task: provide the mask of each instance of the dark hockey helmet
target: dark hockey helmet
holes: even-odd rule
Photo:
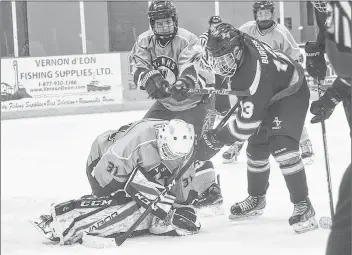
[[[221,17],[219,16],[211,16],[208,22],[210,26],[211,25],[214,24],[218,24],[222,23]]]
[[[243,33],[230,24],[226,23],[221,23],[213,29],[214,30],[209,31],[209,35],[207,43],[206,50],[209,56],[209,62],[211,66],[214,73],[227,77],[232,77],[235,73],[241,62],[243,58],[243,50],[244,46],[243,39]]]
[[[211,16],[208,22],[209,24],[209,29],[213,29],[218,25],[221,23],[222,23],[222,21],[220,17],[221,16]]]
[[[327,12],[327,1],[311,1],[312,5],[320,12]]]
[[[173,3],[169,1],[161,0],[153,1],[149,7],[148,13],[149,21],[151,27],[157,39],[164,41],[168,41],[172,39],[176,35],[178,28],[178,18],[176,8]]]
[[[254,3],[253,8],[253,12],[254,18],[256,21],[260,29],[266,29],[271,27],[274,23],[273,16],[275,8],[274,2],[272,1],[258,1]],[[265,17],[258,19],[258,15],[257,14],[259,10],[270,10],[271,14],[270,17]]]

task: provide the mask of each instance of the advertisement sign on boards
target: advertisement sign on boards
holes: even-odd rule
[[[68,107],[93,106],[97,106],[109,104],[123,104],[123,91],[121,73],[121,62],[119,53],[110,53],[107,54],[73,55],[63,56],[18,58],[7,58],[1,59],[1,112],[13,111]]]

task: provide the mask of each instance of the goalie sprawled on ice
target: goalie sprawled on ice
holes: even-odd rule
[[[58,241],[62,244],[71,244],[80,240],[85,233],[102,237],[109,237],[118,235],[127,231],[140,216],[152,201],[156,199],[166,188],[166,183],[171,176],[185,165],[193,151],[195,134],[193,125],[189,124],[182,120],[174,119],[169,121],[152,119],[145,119],[123,127],[118,130],[110,130],[99,136],[93,143],[87,162],[87,176],[92,189],[92,194],[78,199],[52,205],[48,215],[42,215],[31,222],[45,237],[53,241]],[[195,175],[194,167],[190,167],[176,184],[165,195],[161,195],[160,200],[152,212],[137,228],[134,234],[139,234],[148,232],[159,235],[187,235],[197,233],[201,228],[194,210],[191,205],[197,195],[192,188],[192,181]]]

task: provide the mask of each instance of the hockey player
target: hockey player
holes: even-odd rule
[[[302,56],[298,46],[289,30],[284,26],[274,21],[274,16],[275,6],[273,1],[258,1],[254,3],[253,8],[254,21],[250,21],[241,26],[239,30],[252,36],[266,43],[275,50],[280,50],[293,59],[298,62]],[[308,135],[306,127],[304,127],[300,141],[301,157],[306,164],[311,164],[313,161],[313,155],[314,155],[311,142]],[[228,150],[223,153],[224,163],[229,163],[235,160],[244,144],[238,143],[231,146]]]
[[[218,75],[213,75],[212,72],[209,67],[207,56],[205,49],[206,44],[208,39],[208,35],[209,31],[213,29],[218,25],[222,23],[222,20],[220,16],[211,16],[208,22],[209,25],[208,30],[201,35],[199,37],[200,43],[203,49],[203,56],[201,60],[201,63],[206,67],[202,69],[206,71],[204,75],[200,74],[198,78],[202,79],[202,76],[206,76],[208,74],[207,73],[212,75],[213,76],[214,76],[213,80],[204,78],[203,80],[209,80],[213,82],[211,83],[204,82],[206,87],[210,83],[213,87],[215,83],[215,88],[219,89],[226,88],[226,84],[222,78]],[[230,104],[229,96],[225,95],[215,95],[215,109],[219,115],[225,115],[231,107],[231,102]]]
[[[154,199],[164,190],[167,179],[185,164],[193,150],[195,133],[193,125],[187,123],[182,120],[174,119],[169,121],[152,119],[145,119],[122,127],[118,130],[110,130],[97,137],[92,146],[88,157],[86,171],[92,190],[92,195],[52,205],[49,215],[43,215],[31,222],[47,239],[67,245],[75,243],[86,233],[103,237],[115,236],[127,231]],[[192,180],[196,171],[190,167],[178,183],[169,192],[162,196],[156,207],[152,212],[137,228],[135,234],[141,234],[148,231],[153,234],[162,235],[187,235],[197,233],[201,228],[194,210],[189,204],[193,202]]]
[[[326,8],[326,1],[311,1],[315,7],[315,11],[319,32],[316,43],[309,42],[305,44],[306,56],[306,67],[309,74],[314,78],[320,80],[324,80],[326,75],[326,62],[324,56],[325,48],[327,48],[328,57],[338,76],[331,87],[327,89],[323,96],[317,101],[313,102],[310,109],[311,113],[315,115],[310,122],[316,123],[329,118],[338,103],[342,101],[344,106],[345,111],[348,122],[351,129],[351,65],[352,61],[351,48],[351,41],[349,37],[351,33],[351,23],[349,22],[351,18],[348,12],[351,2],[346,1],[341,3],[333,4],[334,8],[341,9],[342,19],[339,16],[326,19],[327,15]],[[339,22],[335,21],[334,18],[340,18]],[[325,43],[325,34],[327,31],[327,38]],[[328,29],[325,28],[325,22],[328,26]]]
[[[215,120],[214,99],[205,95],[189,95],[186,90],[188,88],[194,88],[198,86],[198,71],[202,54],[202,49],[199,44],[198,37],[183,28],[178,27],[178,18],[175,6],[169,1],[158,0],[151,3],[148,13],[149,21],[151,29],[141,34],[138,38],[131,52],[134,82],[139,87],[144,88],[152,99],[156,99],[155,103],[147,113],[144,118],[155,118],[167,120],[173,118],[178,118],[194,125],[196,135],[198,138],[203,131],[212,127]],[[221,193],[220,187],[215,180],[215,173],[212,162],[208,161],[204,162],[196,162],[197,172],[194,184],[199,195],[199,201],[194,205],[198,209],[205,209],[201,212],[205,214],[221,211],[223,200]]]
[[[319,33],[316,44],[306,43],[307,59],[307,69],[310,75],[320,80],[325,79],[326,69],[326,65],[324,55],[324,49],[326,49],[329,59],[338,76],[331,88],[328,88],[322,98],[317,101],[313,102],[310,111],[317,116],[312,119],[313,122],[321,121],[329,118],[338,102],[343,101],[345,112],[351,129],[351,84],[352,74],[351,70],[352,62],[352,22],[351,18],[352,14],[352,5],[351,1],[339,2],[341,1],[331,1],[326,5],[326,1],[312,1],[315,8],[316,17],[319,28]],[[335,213],[332,219],[332,226],[327,245],[326,255],[351,255],[351,210],[352,196],[351,189],[352,169],[351,164],[347,169],[340,184],[339,195]],[[325,22],[327,26],[325,30]],[[340,80],[337,84],[336,80]]]
[[[289,223],[297,233],[301,233],[318,228],[315,218],[315,212],[308,196],[308,189],[304,166],[299,153],[299,142],[309,103],[309,91],[302,66],[283,53],[273,50],[266,44],[240,31],[229,24],[224,23],[219,25],[210,33],[207,46],[214,72],[227,78],[232,91],[236,91],[240,102],[240,107],[234,121],[228,123],[226,127],[219,130],[209,130],[203,133],[202,138],[199,143],[198,157],[203,160],[207,160],[216,154],[224,145],[232,144],[237,141],[242,142],[248,139],[247,154],[248,197],[244,200],[234,204],[231,208],[230,219],[261,215],[266,205],[266,193],[269,183],[270,164],[269,159],[270,154],[274,157],[284,176],[294,210],[292,215],[289,219]]]

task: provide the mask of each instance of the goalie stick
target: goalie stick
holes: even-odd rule
[[[159,201],[161,196],[168,192],[172,187],[183,175],[194,162],[198,149],[196,144],[194,150],[186,164],[185,164],[169,178],[166,188],[156,199],[152,201],[148,207],[132,226],[124,233],[116,237],[109,238],[96,236],[88,233],[82,237],[82,241],[81,244],[87,247],[96,248],[109,248],[119,246],[125,242],[128,237],[130,237],[135,230],[144,219],[148,216]],[[216,127],[215,129],[218,130],[223,127],[232,115],[240,105],[239,100],[227,113],[224,117]]]

